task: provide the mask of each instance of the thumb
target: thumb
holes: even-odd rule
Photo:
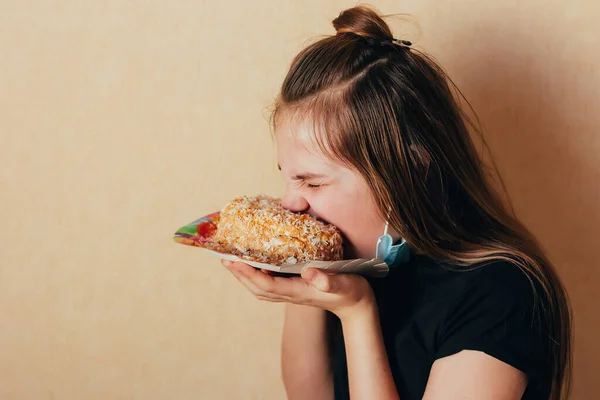
[[[302,270],[301,275],[304,280],[305,280],[317,289],[323,292],[333,292],[335,285],[334,286],[335,277],[334,275],[330,275],[316,268],[307,268]]]

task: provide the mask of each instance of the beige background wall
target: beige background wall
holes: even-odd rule
[[[282,305],[256,302],[211,256],[170,241],[177,227],[218,208],[235,195],[282,192],[265,113],[292,57],[313,35],[333,33],[328,22],[353,1],[112,1],[0,1],[0,324],[0,399],[279,399],[285,397],[279,378],[279,345]],[[438,58],[477,109],[518,214],[548,248],[570,292],[575,313],[576,343],[574,399],[591,399],[600,389],[596,373],[600,348],[596,336],[600,323],[598,309],[600,213],[600,76],[599,3],[595,1],[374,1],[384,13],[413,13],[423,32],[415,43]],[[406,29],[394,22],[398,37]]]

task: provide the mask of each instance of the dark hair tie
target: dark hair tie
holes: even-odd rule
[[[392,39],[392,42],[395,43],[408,47],[409,47],[413,44],[410,41],[401,39],[394,39],[396,38]]]
[[[408,48],[413,44],[409,40],[397,39],[392,37],[383,39],[370,36],[352,31],[346,30],[341,30],[336,33],[337,35],[344,34],[351,34],[359,37],[370,45],[373,46],[383,46],[391,44],[392,45],[396,45]]]
[[[405,47],[409,47],[413,44],[410,41],[402,39],[390,38],[392,39],[387,39],[383,41],[386,42],[391,42],[392,44],[399,45]]]
[[[387,38],[383,39],[366,36],[359,35],[371,46],[378,46],[395,45],[409,48],[412,44],[410,41],[401,39],[391,38]]]

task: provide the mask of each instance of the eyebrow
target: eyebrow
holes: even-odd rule
[[[326,176],[322,174],[318,174],[307,172],[303,173],[297,174],[291,179],[296,180],[308,180],[320,178],[324,178]],[[281,168],[279,164],[278,163],[278,168],[281,172]]]

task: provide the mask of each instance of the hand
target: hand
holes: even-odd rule
[[[259,270],[245,263],[222,260],[222,264],[251,292],[259,299],[274,302],[286,302],[317,307],[330,311],[343,319],[363,310],[370,310],[375,307],[375,300],[370,285],[364,277],[351,274],[343,274],[331,275],[321,270],[314,268],[303,268],[300,278],[296,276],[288,277],[275,276],[266,271]]]

